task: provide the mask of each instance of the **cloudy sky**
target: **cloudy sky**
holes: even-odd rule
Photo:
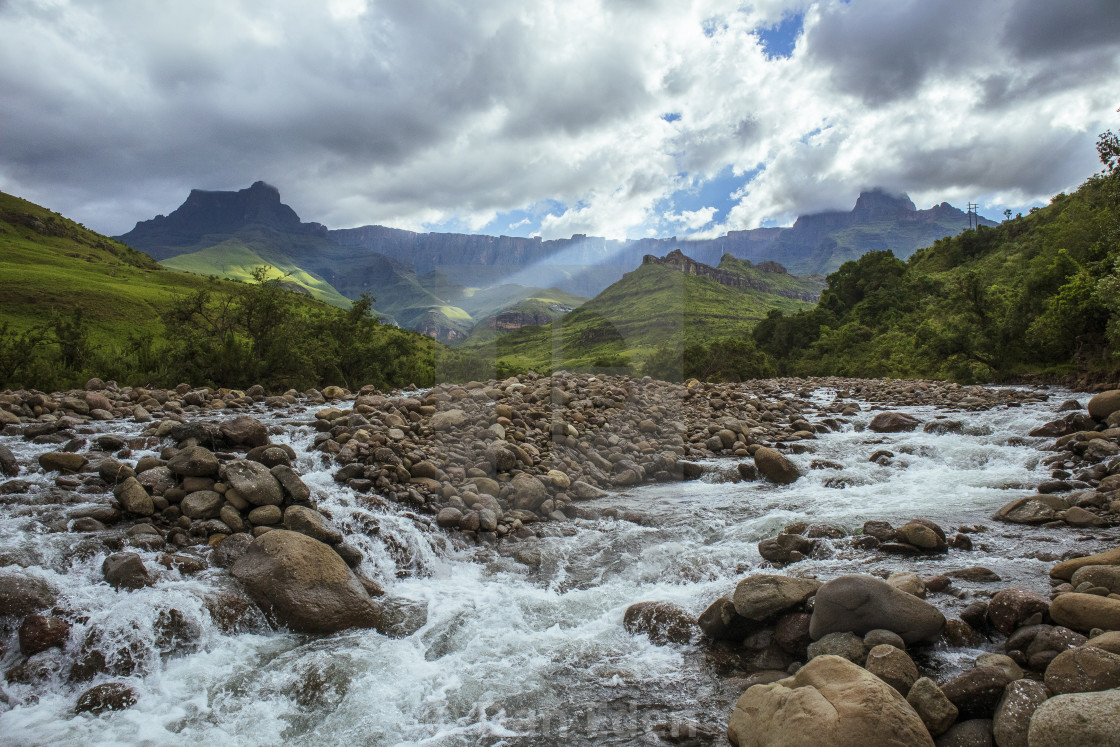
[[[190,188],[240,189],[261,178],[274,185],[303,218],[337,228],[376,223],[406,228],[563,237],[576,233],[621,237],[719,234],[731,229],[788,224],[797,214],[851,206],[862,187],[907,191],[918,206],[975,201],[994,219],[1006,207],[1022,211],[1078,184],[1096,170],[1095,134],[1120,125],[1120,3],[1115,0],[338,0],[323,3],[294,0],[0,0],[0,188],[49,207],[113,235],[181,203]]]

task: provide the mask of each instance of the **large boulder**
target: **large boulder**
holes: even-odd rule
[[[903,747],[932,746],[934,742],[918,714],[896,690],[865,670],[841,657],[821,656],[810,661],[793,676],[771,683],[750,687],[738,700],[728,726],[728,739],[741,747],[763,747],[804,745],[814,747]]]
[[[103,560],[102,571],[105,580],[116,589],[138,589],[152,584],[153,580],[139,555],[131,552],[120,552],[108,556]]]
[[[86,713],[99,714],[107,711],[124,710],[135,704],[138,699],[136,692],[124,682],[110,682],[95,686],[85,691],[79,698],[75,706],[75,713]]]
[[[20,469],[19,463],[13,452],[5,446],[0,443],[0,474],[11,477],[17,476]]]
[[[248,449],[264,445],[269,442],[267,427],[257,419],[247,415],[243,415],[224,422],[219,427],[220,433],[232,444]]]
[[[1050,601],[1030,591],[1017,587],[1010,587],[999,592],[990,600],[987,612],[990,623],[1003,634],[1009,635],[1034,614],[1039,614],[1044,617],[1050,606]]]
[[[84,455],[68,452],[47,452],[39,456],[38,461],[43,471],[57,471],[65,473],[79,472],[89,462]]]
[[[945,617],[933,606],[874,577],[859,575],[848,575],[832,580],[820,587],[815,596],[813,614],[810,626],[810,634],[815,640],[831,632],[852,632],[863,635],[874,629],[889,630],[899,635],[907,645],[936,641],[945,624]]]
[[[915,430],[922,421],[906,413],[892,412],[881,412],[874,416],[868,426],[869,430],[879,433],[888,433],[909,432]]]
[[[1003,696],[1005,689],[1010,683],[1011,679],[1007,671],[1002,667],[981,665],[966,671],[941,685],[942,692],[958,708],[960,719],[991,718]]]
[[[777,450],[766,447],[761,447],[754,453],[754,460],[759,472],[769,481],[780,484],[789,484],[794,482],[802,475],[793,463]]]
[[[57,600],[58,590],[50,582],[28,573],[17,566],[0,568],[0,617],[22,617],[52,607]]]
[[[1051,578],[1069,581],[1075,572],[1083,567],[1096,565],[1107,566],[1120,566],[1120,546],[1102,553],[1068,560],[1056,564],[1050,571]]]
[[[919,673],[913,661],[905,652],[894,646],[885,644],[881,644],[874,647],[868,652],[864,666],[869,671],[897,690],[901,695],[906,696],[915,682],[919,679]]]
[[[1096,627],[1105,630],[1120,630],[1120,599],[1087,594],[1066,593],[1058,596],[1051,604],[1049,610],[1051,618],[1058,624],[1075,630],[1089,631]]]
[[[701,614],[697,620],[698,625],[705,635],[716,640],[727,640],[741,642],[745,637],[758,628],[758,624],[739,615],[736,611],[732,600],[728,597],[721,597],[714,602]]]
[[[1028,730],[1032,716],[1039,706],[1046,701],[1049,696],[1045,686],[1040,682],[1024,679],[1009,683],[1001,700],[997,706],[993,719],[993,731],[996,742],[1001,747],[1028,747]]]
[[[461,409],[456,408],[437,413],[432,416],[430,423],[431,428],[436,431],[449,431],[455,428],[459,428],[468,422],[469,416]]]
[[[167,463],[167,467],[175,474],[180,476],[209,477],[217,476],[219,469],[219,462],[217,458],[210,450],[200,446],[189,446],[176,453]]]
[[[301,506],[290,506],[283,512],[283,521],[286,529],[301,533],[319,541],[331,545],[336,545],[343,541],[343,535],[329,523],[330,522],[315,510]]]
[[[1057,695],[1038,706],[1030,720],[1028,739],[1030,747],[1068,747],[1072,745],[1120,745],[1120,689],[1100,692]]]
[[[787,611],[802,604],[820,588],[821,582],[812,579],[763,574],[748,577],[739,582],[734,592],[733,599],[735,611],[742,617],[756,621],[762,621]]]
[[[1045,672],[1045,683],[1052,693],[1056,694],[1097,691],[1120,687],[1120,656],[1097,647],[1086,646],[1065,650],[1052,660]]]
[[[911,687],[907,695],[907,701],[917,712],[932,736],[936,737],[948,730],[956,720],[958,713],[958,709],[944,694],[938,685],[931,679],[927,677],[920,677]]]
[[[1120,566],[1105,566],[1084,566],[1073,573],[1071,579],[1072,586],[1076,587],[1083,583],[1087,582],[1096,587],[1103,587],[1114,593],[1120,593]]]
[[[279,505],[283,503],[284,494],[280,484],[265,465],[250,460],[237,460],[226,464],[222,471],[226,483],[237,491],[246,501],[255,506],[268,505]]]
[[[1110,390],[1096,395],[1089,400],[1087,407],[1090,416],[1096,420],[1103,422],[1113,413],[1120,410],[1120,390]]]
[[[152,498],[136,478],[130,476],[118,485],[114,492],[121,507],[125,512],[142,516],[151,516],[154,512],[154,504]]]
[[[282,624],[296,632],[316,634],[327,634],[350,628],[379,628],[383,625],[382,613],[358,578],[330,546],[298,532],[276,529],[257,537],[231,568],[232,575],[240,580],[251,597]]]

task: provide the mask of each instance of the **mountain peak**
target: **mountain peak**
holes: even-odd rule
[[[916,212],[916,206],[905,193],[893,195],[881,188],[861,191],[852,213],[876,218],[883,217],[895,217],[901,213]]]

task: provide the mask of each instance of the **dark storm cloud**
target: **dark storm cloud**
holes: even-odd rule
[[[1100,47],[1115,48],[1120,30],[1120,3],[1115,0],[1073,0],[1065,2],[1050,0],[1020,0],[1008,8],[1007,20],[1002,41],[1021,58],[1030,59],[1068,53],[1077,53]]]

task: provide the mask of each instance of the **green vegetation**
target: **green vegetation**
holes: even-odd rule
[[[365,296],[344,310],[288,290],[291,280],[262,265],[245,284],[162,269],[149,257],[24,200],[0,192],[0,386],[58,389],[80,386],[91,376],[115,379],[122,383],[172,386],[184,380],[195,385],[244,387],[258,382],[276,390],[336,384],[354,388],[369,383],[384,387],[493,375],[478,359],[447,349],[420,334],[381,324],[370,315],[372,299]]]
[[[870,252],[828,276],[828,286],[816,308],[791,315],[776,310],[754,328],[753,339],[784,373],[903,377],[930,376],[969,381],[1004,379],[1031,373],[1065,374],[1092,371],[1116,371],[1120,351],[1120,144],[1111,132],[1103,134],[1097,146],[1105,168],[1070,195],[1059,194],[1046,206],[992,228],[983,227],[937,242],[903,262],[888,252]]]
[[[663,265],[645,263],[587,303],[550,324],[537,327],[526,327],[491,338],[475,338],[462,348],[494,358],[499,365],[515,370],[532,369],[541,372],[562,368],[605,368],[630,370],[654,354],[665,354],[665,346],[678,346],[682,353],[690,345],[721,339],[747,336],[753,324],[774,308],[787,312],[810,307],[811,303],[753,289],[726,286],[708,278],[687,274]],[[807,294],[819,287],[819,281],[753,270],[759,274],[780,283],[800,283]]]

